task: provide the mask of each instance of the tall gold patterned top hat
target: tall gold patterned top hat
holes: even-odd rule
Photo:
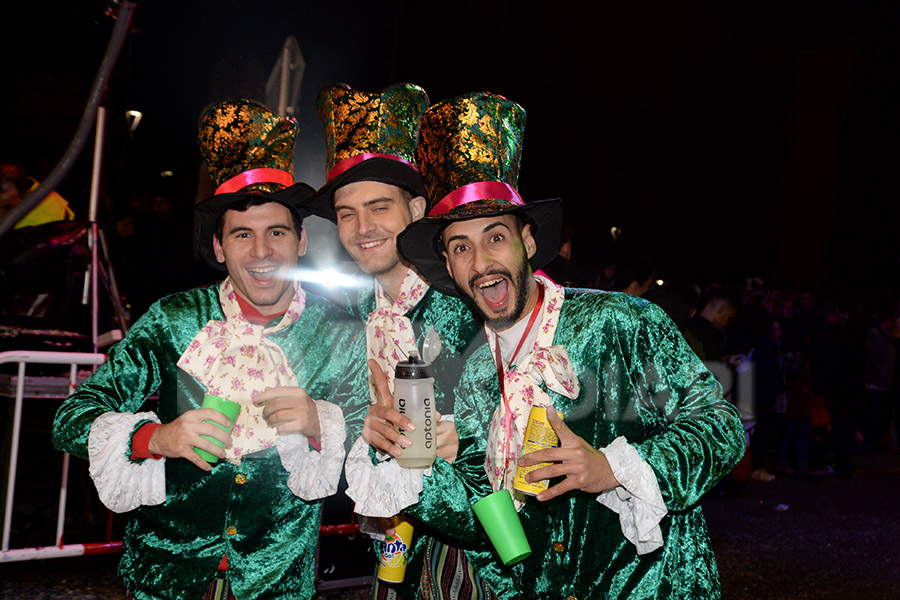
[[[288,207],[300,221],[311,213],[307,206],[315,191],[307,184],[294,182],[292,161],[298,125],[293,118],[284,117],[253,101],[240,99],[223,101],[214,105],[201,116],[198,131],[198,141],[201,153],[206,160],[215,189],[214,195],[201,201],[195,208],[197,220],[196,248],[207,263],[221,270],[225,268],[215,257],[212,242],[219,220],[228,208],[245,202],[274,201]]]
[[[420,118],[430,102],[422,87],[407,83],[395,84],[375,93],[353,90],[347,84],[337,83],[322,89],[317,100],[317,109],[325,129],[327,156],[327,183],[317,192],[312,204],[313,213],[336,222],[333,204],[334,191],[343,185],[359,181],[377,181],[405,188],[416,196],[426,196],[425,188],[416,166],[416,146]]]
[[[514,213],[530,225],[538,247],[530,262],[535,271],[557,256],[562,233],[564,212],[560,199],[524,203],[517,190],[526,114],[521,106],[497,94],[482,92],[463,95],[439,103],[426,110],[421,122],[418,157],[423,179],[434,203],[427,217],[410,224],[397,238],[398,248],[402,256],[414,265],[432,286],[444,292],[459,295],[457,288],[447,272],[443,255],[442,231],[452,221]]]

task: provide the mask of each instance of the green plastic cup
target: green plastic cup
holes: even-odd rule
[[[205,395],[202,404],[202,408],[211,408],[225,415],[231,421],[231,426],[227,427],[223,426],[216,422],[207,420],[206,422],[215,425],[224,431],[230,434],[241,407],[239,403],[235,402],[219,397],[211,395]],[[195,448],[195,451],[205,460],[211,464],[217,463],[219,458],[200,448]],[[222,442],[210,436],[204,435],[200,436],[210,441],[221,448],[225,445]]]
[[[519,562],[531,554],[531,549],[509,491],[504,489],[493,493],[475,503],[473,509],[475,513],[504,564],[509,565]]]

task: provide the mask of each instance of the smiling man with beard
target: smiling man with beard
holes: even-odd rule
[[[424,216],[428,197],[415,163],[419,120],[428,105],[428,97],[420,87],[402,82],[375,93],[352,89],[343,83],[321,89],[317,104],[326,134],[328,179],[311,203],[312,211],[336,223],[341,243],[363,272],[374,277],[374,284],[350,296],[350,305],[366,323],[366,354],[373,378],[392,390],[396,364],[421,347],[428,333],[439,335],[442,351],[434,363],[435,402],[439,413],[453,414],[454,400],[451,391],[458,382],[470,342],[477,330],[469,309],[458,299],[435,290],[397,253],[396,236],[411,222]],[[412,422],[393,408],[389,391],[379,398],[372,387],[372,403],[362,429],[350,429],[351,437],[360,436],[348,455],[346,469],[349,496],[360,506],[374,508],[363,516],[395,517],[404,498],[392,491],[412,478],[420,488],[424,469],[403,469],[393,460],[412,442],[397,430],[411,431]],[[444,536],[419,523],[414,523],[415,534],[403,583],[386,584],[375,578],[373,597],[379,599],[428,597],[437,600],[477,600],[493,598],[493,594],[473,572],[464,554]],[[457,434],[450,420],[440,421],[436,429],[438,462],[453,462],[457,451]],[[370,446],[381,453],[377,462],[370,458]],[[381,528],[374,527],[371,534],[383,539]],[[362,357],[350,356],[348,361],[361,361]],[[377,554],[383,545],[376,543]]]
[[[305,292],[294,276],[298,260],[307,250],[302,224],[313,189],[293,180],[291,165],[297,124],[251,101],[237,100],[215,104],[202,117],[198,134],[201,152],[208,163],[217,193],[197,205],[197,251],[211,265],[228,274],[220,284],[170,295],[153,304],[109,353],[108,360],[59,407],[52,436],[56,448],[90,460],[90,474],[102,500],[112,511],[129,513],[119,571],[131,598],[310,598],[315,592],[315,566],[322,498],[336,492],[344,457],[345,421],[361,420],[367,404],[357,391],[365,381],[365,365],[346,364],[334,349],[352,353],[363,328],[324,299]],[[233,425],[222,413],[201,406],[205,395],[221,396],[241,404]],[[211,465],[194,450],[201,449],[220,459]],[[232,426],[230,435],[215,425]]]
[[[719,579],[698,500],[742,457],[745,438],[737,410],[723,399],[720,387],[659,307],[626,294],[563,289],[536,271],[557,254],[563,218],[560,200],[523,202],[516,188],[526,113],[517,104],[494,94],[469,94],[432,106],[422,118],[419,162],[428,190],[437,203],[427,218],[411,223],[398,239],[399,251],[439,290],[464,296],[484,318],[487,342],[472,352],[456,391],[460,454],[454,464],[436,464],[417,501],[405,512],[465,542],[472,563],[500,598],[719,598]],[[511,491],[533,553],[519,564],[504,566],[491,549],[469,506],[497,489]],[[521,455],[523,437],[531,406],[543,405],[562,446]],[[529,481],[550,479],[550,488],[530,498],[512,489],[515,467],[551,463],[527,475]]]
[[[466,293],[474,302],[475,308],[483,320],[495,331],[505,330],[515,324],[521,314],[526,314],[529,302],[533,305],[536,299],[534,292],[535,282],[523,261],[517,266],[515,277],[505,265],[516,265],[520,254],[531,252],[534,242],[529,226],[522,227],[521,220],[503,214],[495,221],[485,224],[482,230],[477,230],[478,223],[471,227],[460,224],[445,240],[445,246],[452,249],[458,272],[467,267],[470,274]],[[475,238],[485,238],[484,251],[472,249]],[[487,261],[489,249],[495,249],[494,255]],[[500,245],[504,240],[511,240],[512,244]]]

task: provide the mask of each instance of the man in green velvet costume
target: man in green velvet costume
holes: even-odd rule
[[[392,390],[394,367],[422,345],[426,335],[439,336],[443,351],[434,363],[436,404],[439,412],[450,415],[454,410],[451,391],[458,382],[467,349],[477,329],[469,308],[457,298],[435,291],[397,253],[395,238],[411,221],[421,218],[426,210],[426,190],[414,163],[419,121],[429,102],[424,90],[412,84],[396,84],[376,93],[354,90],[342,83],[323,88],[318,97],[318,110],[324,124],[327,144],[328,180],[311,203],[311,210],[336,223],[341,243],[362,271],[375,277],[375,287],[360,291],[351,303],[366,322],[367,356],[374,377],[387,381]],[[349,453],[346,468],[349,496],[359,503],[377,502],[386,517],[397,513],[391,508],[415,497],[396,494],[395,477],[421,490],[423,469],[402,469],[393,461],[411,441],[394,429],[394,425],[409,431],[410,421],[387,404],[372,404],[362,431],[351,429],[350,436],[361,436]],[[403,584],[384,584],[376,579],[372,595],[376,598],[425,598],[463,600],[493,597],[489,589],[476,577],[462,552],[424,524],[414,523],[415,538]],[[453,461],[456,454],[456,432],[450,421],[441,421],[437,427],[438,461]],[[373,526],[370,532],[380,537],[381,528],[363,518],[360,524]],[[381,453],[375,463],[370,457],[369,444]]]
[[[365,390],[365,370],[332,358],[333,350],[362,354],[361,325],[326,301],[305,292],[292,274],[307,245],[302,223],[313,189],[293,180],[291,165],[297,124],[251,101],[227,101],[211,107],[200,120],[199,141],[217,192],[197,206],[197,249],[206,261],[229,274],[221,284],[168,296],[155,303],[129,330],[124,340],[110,350],[107,362],[59,407],[52,434],[56,448],[89,459],[91,474],[103,503],[116,512],[130,512],[119,570],[131,597],[142,599],[215,597],[256,598],[309,598],[314,594],[315,560],[322,497],[335,493],[344,459],[345,420],[361,419],[368,404],[352,405]],[[225,397],[242,405],[229,434],[212,424],[231,425],[224,415],[201,405],[205,394]],[[194,448],[203,449],[219,459],[214,465],[200,458]]]
[[[479,548],[467,553],[480,575],[501,598],[719,598],[719,575],[698,500],[742,457],[744,436],[738,411],[722,398],[722,390],[659,307],[626,294],[563,289],[536,271],[556,254],[562,225],[562,206],[559,200],[523,203],[516,189],[525,116],[521,106],[493,94],[469,94],[433,106],[423,115],[418,155],[426,186],[437,203],[428,216],[411,224],[398,238],[399,251],[438,289],[466,297],[485,321],[486,342],[472,352],[455,393],[459,454],[454,464],[437,463],[417,502],[405,509],[407,514]],[[512,494],[532,550],[531,555],[519,563],[504,567],[488,542],[469,505],[493,491],[512,490],[516,465],[531,466],[544,462],[551,464],[527,474],[528,481],[550,479],[550,488],[534,496]],[[561,440],[561,446],[521,455],[525,426],[533,404],[561,411],[563,420],[548,409],[549,421]]]

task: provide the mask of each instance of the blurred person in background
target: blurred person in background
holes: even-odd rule
[[[7,214],[24,199],[28,193],[37,189],[41,183],[28,176],[22,168],[14,164],[5,163],[0,165],[0,221],[6,218]],[[16,229],[58,221],[73,220],[75,216],[67,201],[55,191],[51,191],[43,200],[15,224]]]

